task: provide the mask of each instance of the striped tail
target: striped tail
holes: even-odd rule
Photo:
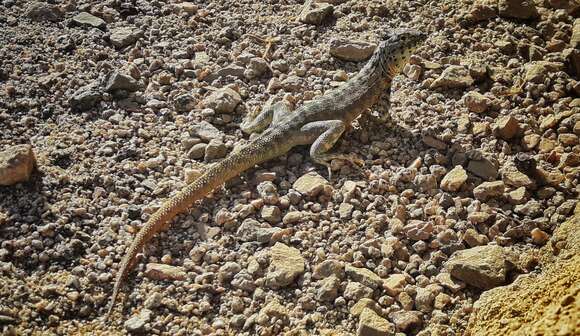
[[[130,246],[123,259],[115,283],[109,307],[104,319],[105,323],[110,318],[118,296],[120,288],[132,267],[136,256],[150,239],[164,227],[166,223],[192,206],[195,201],[199,200],[225,182],[257,164],[285,153],[290,148],[275,148],[265,139],[260,137],[242,148],[233,152],[227,157],[213,166],[201,176],[163,204],[160,209],[153,214],[144,227],[140,230]]]

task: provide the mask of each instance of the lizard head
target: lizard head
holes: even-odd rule
[[[378,46],[379,55],[381,62],[389,72],[400,72],[416,49],[426,40],[427,34],[421,32],[416,30],[406,29],[400,29],[391,31],[385,36],[383,41]]]

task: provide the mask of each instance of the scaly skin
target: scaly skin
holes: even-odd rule
[[[123,259],[117,276],[105,321],[110,317],[117,299],[121,285],[131,269],[136,256],[150,239],[178,214],[184,212],[196,202],[225,182],[257,164],[285,154],[294,146],[311,144],[310,155],[314,161],[328,167],[330,175],[330,160],[341,159],[353,162],[358,161],[349,155],[331,154],[327,153],[343,133],[346,127],[364,111],[376,103],[384,92],[389,90],[392,79],[402,68],[415,48],[425,40],[426,36],[419,32],[408,30],[398,30],[386,36],[386,40],[380,43],[370,60],[358,74],[338,89],[333,90],[293,111],[281,102],[264,109],[255,119],[242,124],[242,129],[246,132],[262,132],[259,136],[241,148],[234,151],[226,158],[212,167],[200,177],[163,204],[151,217],[134,239]]]

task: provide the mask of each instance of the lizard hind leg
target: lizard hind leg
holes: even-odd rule
[[[259,133],[263,131],[269,127],[269,126],[277,124],[283,117],[291,112],[291,107],[288,102],[284,100],[274,103],[272,103],[273,99],[270,99],[265,105],[262,111],[258,113],[258,115],[253,118],[248,118],[243,121],[240,126],[243,132],[248,134],[253,133]]]
[[[315,139],[310,148],[310,155],[313,161],[327,167],[330,180],[332,177],[331,166],[330,162],[335,159],[344,160],[350,162],[351,164],[362,165],[362,161],[353,155],[340,154],[336,153],[328,153],[344,132],[346,128],[346,126],[344,122],[340,120],[330,120],[326,121],[318,121],[309,123],[302,127],[302,130],[306,135]]]

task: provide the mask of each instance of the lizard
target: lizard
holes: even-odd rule
[[[410,29],[398,29],[387,32],[364,67],[353,77],[340,87],[332,90],[292,111],[289,104],[281,101],[266,107],[252,119],[246,119],[241,124],[242,131],[246,133],[260,133],[244,145],[237,147],[225,158],[213,165],[199,177],[162,204],[139,231],[123,257],[115,281],[109,306],[104,321],[110,318],[122,284],[135,262],[136,256],[150,239],[160,231],[166,228],[166,224],[179,214],[187,210],[206,195],[224,183],[256,165],[288,153],[294,146],[311,145],[309,153],[312,160],[316,163],[326,166],[330,175],[330,162],[335,159],[357,162],[352,156],[329,152],[348,126],[366,110],[374,105],[385,92],[389,91],[393,77],[399,73],[412,54],[426,40],[426,34]]]

